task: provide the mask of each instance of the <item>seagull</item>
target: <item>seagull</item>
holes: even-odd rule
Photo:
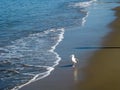
[[[71,55],[71,59],[73,63],[73,67],[76,67],[74,66],[78,63],[78,59],[74,57],[76,56],[73,54]]]

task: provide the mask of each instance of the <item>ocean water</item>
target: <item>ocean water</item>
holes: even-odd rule
[[[85,24],[88,13],[87,8],[88,8],[94,4],[95,4],[97,0],[1,0],[0,3],[0,90],[8,90],[12,89],[15,90],[31,82],[44,78],[49,75],[52,70],[54,70],[55,66],[58,65],[61,58],[54,50],[55,50],[57,45],[64,39],[64,35],[66,28],[77,27],[81,27]]]
[[[89,1],[83,2],[85,0],[1,0],[0,3],[0,90],[4,90],[17,89],[22,86],[29,83],[34,81],[45,77],[49,75],[50,73],[59,62],[61,59],[58,54],[54,51],[57,45],[61,42],[64,37],[64,34],[65,28],[73,27],[78,26],[82,26],[85,21],[84,17],[86,17],[87,13],[88,12],[84,9],[89,6],[93,1]],[[82,2],[81,5],[78,6],[76,3],[80,2],[78,3]]]

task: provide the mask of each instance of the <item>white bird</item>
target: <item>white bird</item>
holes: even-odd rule
[[[73,54],[71,55],[71,59],[73,63],[73,67],[76,67],[74,66],[78,63],[78,59],[74,57],[76,56]]]

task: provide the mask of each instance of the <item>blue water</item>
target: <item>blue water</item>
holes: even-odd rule
[[[50,73],[59,62],[61,58],[60,58],[58,54],[54,51],[56,47],[62,40],[64,36],[65,27],[66,28],[80,26],[82,25],[83,19],[87,14],[84,7],[74,7],[74,3],[81,2],[79,1],[83,2],[83,0],[1,0],[0,3],[0,90],[8,90],[21,85],[43,78],[49,75]]]
[[[23,84],[32,82],[39,79],[43,78],[49,75],[50,73],[59,62],[61,59],[58,54],[54,51],[57,45],[61,42],[64,37],[64,33],[66,29],[66,28],[77,27],[81,27],[85,24],[85,19],[88,14],[87,8],[96,2],[95,0],[0,0],[0,90],[9,90],[13,88],[18,89],[16,88],[22,87]]]
[[[79,13],[71,7],[69,7],[69,3],[73,1],[80,1],[78,0],[33,0],[35,1],[29,0],[10,0],[4,1],[6,0],[1,0],[0,3],[0,26],[1,30],[0,37],[0,46],[5,46],[12,43],[10,42],[13,41],[22,37],[27,36],[31,33],[36,33],[45,30],[53,28],[59,28],[68,26],[75,25],[76,22],[77,24],[78,19],[82,19],[80,18],[84,16],[84,13]],[[73,13],[75,14],[72,14]]]

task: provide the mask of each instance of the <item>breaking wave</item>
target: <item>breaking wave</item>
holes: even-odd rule
[[[2,89],[6,88],[4,87],[10,88],[12,87],[10,86],[18,86],[14,88],[14,89],[22,87],[17,85],[26,83],[27,84],[29,83],[45,77],[49,75],[52,70],[54,70],[54,68],[59,62],[61,58],[60,59],[59,55],[55,52],[54,51],[56,47],[61,41],[63,38],[64,30],[63,28],[61,29],[53,29],[44,31],[39,33],[31,34],[27,37],[22,38],[14,41],[13,43],[12,41],[12,45],[7,46],[3,48],[0,48],[0,72],[1,70],[0,77],[1,78],[0,80],[2,81],[3,85],[1,88]],[[8,83],[8,85],[6,84],[7,86],[4,86],[4,85],[4,83]],[[9,82],[12,82],[10,83]]]

